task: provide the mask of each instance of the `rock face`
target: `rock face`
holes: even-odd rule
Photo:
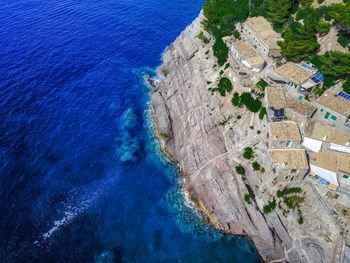
[[[246,167],[246,179],[235,173],[235,167],[240,163],[239,156],[245,144],[241,137],[244,131],[249,130],[249,120],[246,127],[240,126],[230,130],[219,124],[225,112],[230,110],[224,105],[231,105],[230,98],[226,100],[219,96],[211,94],[208,90],[208,80],[215,81],[219,78],[218,70],[212,67],[215,63],[214,57],[209,55],[209,48],[195,36],[202,30],[201,26],[202,14],[167,48],[163,58],[163,64],[160,70],[163,76],[162,81],[155,87],[152,97],[152,108],[158,132],[164,143],[164,148],[171,158],[177,161],[190,186],[190,194],[192,199],[207,216],[210,221],[215,227],[228,233],[246,235],[250,237],[264,260],[278,262],[331,262],[324,258],[319,260],[318,257],[327,256],[327,252],[315,244],[312,238],[303,239],[304,245],[316,250],[310,254],[301,255],[300,248],[301,242],[296,246],[280,216],[274,212],[266,216],[257,208],[260,204],[251,205],[244,201],[244,196],[247,191],[247,183],[255,195],[254,203],[263,200],[257,186],[261,183],[250,169]],[[260,135],[256,136],[252,140],[260,141]],[[309,259],[314,256],[314,260]]]

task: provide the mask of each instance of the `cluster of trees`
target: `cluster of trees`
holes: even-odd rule
[[[250,0],[207,0],[203,6],[203,11],[205,18],[203,24],[204,28],[209,32],[215,37],[215,43],[213,47],[214,54],[217,58],[220,66],[224,65],[227,60],[228,54],[228,49],[222,40],[222,37],[229,35],[234,33],[235,25],[237,22],[246,20],[248,16],[249,12],[248,5]]]
[[[233,90],[233,86],[230,80],[226,77],[222,77],[219,81],[219,83],[217,87],[209,89],[212,92],[220,92],[218,93],[223,97],[227,95],[225,94],[231,92]]]
[[[247,0],[207,0],[203,6],[203,12],[205,17],[204,24],[205,29],[211,33],[216,37],[222,37],[233,33],[234,27],[236,22],[243,21],[248,17],[249,11],[248,7],[249,1]]]
[[[262,106],[262,102],[257,98],[254,98],[251,93],[247,92],[245,92],[240,95],[238,94],[240,93],[235,92],[233,95],[232,99],[231,101],[234,106],[240,107],[243,105],[249,110],[252,112],[259,112]]]
[[[323,56],[318,55],[311,57],[310,62],[316,67],[327,77],[332,77],[336,79],[346,79],[350,74],[350,54],[348,51],[347,53],[336,51],[328,51],[330,52],[326,52]]]

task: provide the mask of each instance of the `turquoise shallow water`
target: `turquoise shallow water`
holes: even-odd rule
[[[180,178],[175,166],[165,160],[159,150],[159,145],[153,136],[149,111],[149,90],[144,85],[142,75],[159,65],[162,51],[198,14],[203,1],[111,0],[65,0],[61,1],[22,0],[18,1],[2,1],[0,8],[0,87],[0,237],[0,262],[259,262],[260,258],[247,239],[223,235],[203,222],[201,218],[184,200]]]

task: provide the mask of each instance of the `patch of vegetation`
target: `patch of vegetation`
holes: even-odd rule
[[[265,89],[268,85],[268,84],[264,79],[260,79],[258,83],[256,84],[258,88],[259,88],[263,91],[265,91]]]
[[[283,196],[283,200],[285,204],[286,204],[289,209],[293,209],[294,210],[297,206],[298,208],[300,204],[304,202],[304,196],[293,195],[291,196]]]
[[[342,87],[345,92],[349,94],[350,94],[350,78],[349,76],[343,84]]]
[[[224,118],[219,124],[222,126],[224,126],[230,122],[230,121],[233,117],[233,115],[229,115],[228,117],[224,116]]]
[[[230,67],[230,63],[227,62],[224,67],[225,70],[229,68]]]
[[[273,200],[268,202],[268,204],[263,207],[263,210],[264,214],[268,214],[272,212],[274,209],[275,211],[276,205],[276,200],[274,197]]]
[[[338,43],[342,46],[346,48],[347,47],[350,45],[350,35],[347,34],[343,32],[339,31],[337,35],[338,37]]]
[[[241,39],[241,35],[240,35],[239,31],[235,30],[233,31],[233,35],[236,39],[240,40]]]
[[[252,167],[254,171],[259,171],[261,169],[261,165],[256,161],[255,160],[252,164]]]
[[[241,175],[245,175],[245,171],[244,167],[243,167],[240,165],[239,165],[235,167],[236,174],[237,173]]]
[[[316,33],[316,29],[308,25],[306,21],[304,21],[304,25],[299,22],[294,22],[289,26],[286,29],[282,35],[284,39],[283,41],[279,41],[278,43],[281,48],[282,55],[292,61],[297,62],[304,60],[313,55],[315,55],[320,46],[320,45],[317,41]]]
[[[290,17],[290,12],[292,5],[291,6],[291,1],[287,0],[264,0],[263,2],[266,13],[265,16],[267,20],[274,24],[276,30],[280,29],[288,20],[289,15]]]
[[[249,204],[253,203],[252,202],[252,197],[250,193],[246,193],[244,196],[244,201]]]
[[[243,156],[244,158],[249,160],[253,158],[254,154],[254,152],[252,148],[251,147],[247,147],[244,149]]]
[[[286,195],[294,193],[302,193],[302,189],[299,187],[292,187],[290,188],[286,188],[281,191],[282,190],[278,190],[277,193],[277,197],[281,198]]]
[[[242,105],[240,101],[240,97],[239,93],[235,92],[233,95],[232,99],[231,100],[232,104],[237,107],[241,107],[241,105]]]
[[[337,51],[330,51],[322,55],[318,55],[311,57],[310,62],[317,68],[325,75],[325,77],[330,79],[333,78],[333,80],[339,79],[343,79],[347,78],[350,74],[350,53],[346,53]],[[324,85],[325,85],[327,80],[325,78]]]
[[[203,31],[200,31],[199,35],[198,33],[196,37],[201,40],[205,43],[208,44],[206,43],[210,43],[209,42],[208,38],[204,35]]]
[[[213,34],[216,38],[220,38],[232,34],[235,27],[236,22],[245,21],[248,16],[249,12],[248,6],[250,1],[246,0],[207,0],[203,6],[203,11],[205,18],[203,24],[206,30]]]
[[[226,77],[222,77],[219,82],[218,86],[214,88],[208,89],[212,92],[220,92],[218,93],[223,97],[227,95],[225,94],[230,92],[234,89],[233,88],[231,81]]]
[[[267,115],[267,111],[265,107],[261,107],[259,111],[259,119],[263,120],[265,115]]]
[[[350,2],[348,2],[344,4],[335,4],[331,6],[329,11],[328,14],[331,18],[335,20],[335,23],[339,25],[341,28],[345,30],[350,27],[350,15],[349,17],[350,11]]]
[[[315,28],[317,33],[319,33],[321,35],[327,35],[325,34],[329,33],[330,29],[331,26],[329,22],[325,21],[320,21],[316,26]]]
[[[228,49],[227,45],[223,42],[222,38],[216,38],[215,42],[213,46],[213,52],[217,59],[218,64],[221,66],[225,64],[227,60],[228,56]]]
[[[302,213],[299,207],[298,210],[298,224],[303,224],[303,218]]]
[[[243,92],[240,97],[240,101],[246,108],[252,112],[257,112],[259,111],[262,104],[260,100],[258,99],[254,99],[251,94],[252,93],[247,92]]]
[[[206,82],[208,85],[212,83],[211,81],[206,81]]]

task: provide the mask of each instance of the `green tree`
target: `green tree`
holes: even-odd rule
[[[252,164],[252,167],[254,171],[259,171],[261,168],[260,164],[256,161],[255,160]]]
[[[240,97],[239,93],[235,92],[233,95],[232,99],[231,100],[232,104],[237,107],[241,107]]]
[[[291,5],[291,1],[287,0],[264,0],[264,4],[266,11],[266,18],[272,23],[278,27],[280,27],[287,22],[288,18],[290,14]]]
[[[240,101],[246,108],[252,112],[257,112],[260,110],[262,103],[259,99],[254,99],[251,94],[252,93],[247,92],[243,92],[240,97]]]
[[[243,167],[240,165],[239,165],[235,167],[236,174],[237,173],[241,175],[245,175],[245,171],[244,167]]]
[[[324,21],[320,21],[317,25],[316,28],[316,32],[322,34],[320,35],[324,35],[327,34],[330,30],[330,24],[328,22]]]
[[[252,159],[254,155],[253,149],[251,147],[247,147],[244,149],[243,156],[245,159]]]
[[[303,26],[300,22],[294,22],[291,26],[287,27],[283,35],[284,40],[279,42],[279,46],[281,47],[281,51],[282,55],[286,57],[290,60],[295,62],[299,62],[306,59],[312,55],[316,53],[320,46],[315,35],[315,32],[313,32],[312,27],[307,25]]]
[[[221,37],[217,38],[213,46],[213,50],[214,54],[216,57],[219,65],[221,66],[225,64],[227,60],[228,56],[228,48],[224,42],[223,41]]]
[[[314,56],[310,59],[311,63],[321,71],[325,76],[330,78],[331,79],[343,79],[347,78],[350,74],[350,54],[349,52],[343,53],[345,52],[335,51],[330,51],[323,54],[325,55],[319,56],[321,55]]]

